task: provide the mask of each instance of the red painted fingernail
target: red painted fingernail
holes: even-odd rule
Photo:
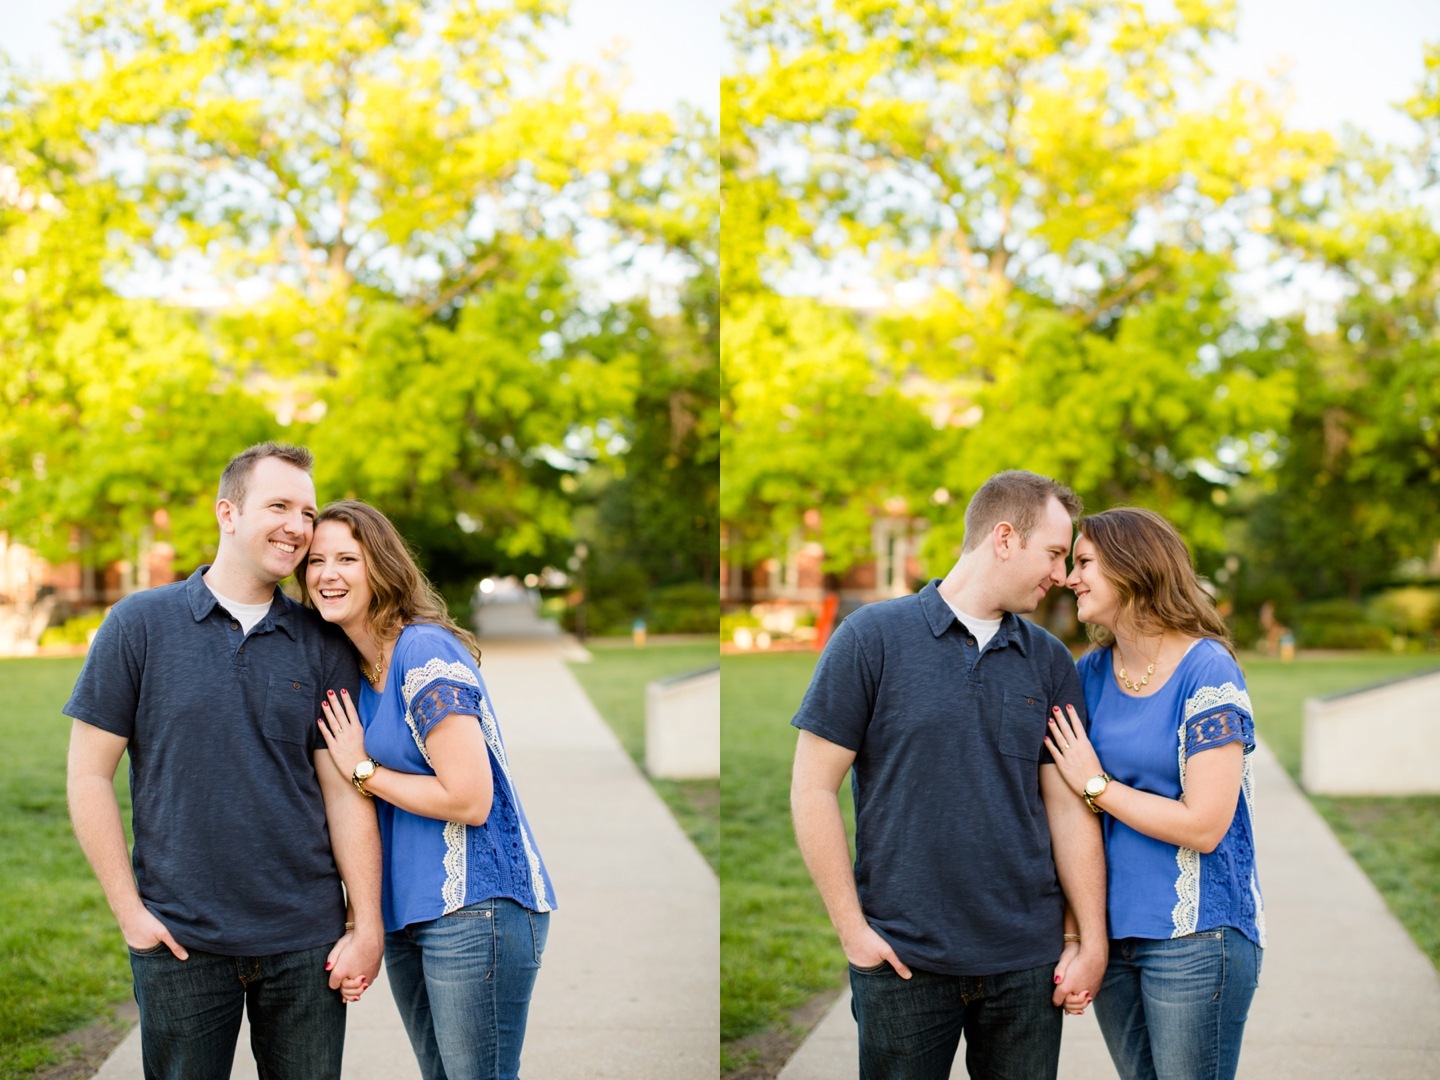
[[[326,967],[326,971],[331,970],[333,966],[333,962],[327,962]]]
[[[1060,983],[1061,979],[1059,976],[1055,976],[1053,981],[1057,984]]]

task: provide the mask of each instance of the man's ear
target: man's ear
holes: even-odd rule
[[[229,499],[217,499],[215,506],[216,518],[222,532],[233,535],[237,530],[235,519],[239,513],[239,509]]]
[[[995,526],[992,536],[995,554],[998,559],[1005,561],[1011,557],[1013,550],[1018,544],[1018,535],[1010,523],[1002,521]]]

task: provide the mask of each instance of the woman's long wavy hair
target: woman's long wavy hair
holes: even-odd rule
[[[1118,592],[1121,616],[1143,634],[1172,630],[1194,637],[1215,639],[1235,656],[1231,632],[1197,578],[1189,550],[1177,530],[1161,516],[1146,509],[1119,507],[1080,518],[1079,532],[1094,545],[1102,573]],[[1087,636],[1098,646],[1105,649],[1114,643],[1114,633],[1103,627],[1087,623]]]
[[[364,553],[367,579],[372,592],[369,610],[371,632],[380,644],[387,645],[395,640],[405,626],[414,623],[427,623],[443,627],[455,635],[479,663],[481,653],[474,635],[461,627],[452,619],[443,598],[421,573],[407,544],[385,515],[371,506],[355,500],[343,500],[326,505],[316,518],[315,527],[327,521],[340,521],[348,526]],[[315,607],[302,574],[297,576],[303,604]]]

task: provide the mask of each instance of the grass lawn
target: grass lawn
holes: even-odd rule
[[[788,725],[807,687],[818,656],[813,653],[786,653],[769,656],[729,656],[722,658],[721,899],[721,1015],[722,1067],[728,1071],[748,1064],[746,1050],[735,1041],[786,1024],[785,1014],[841,983],[846,961],[795,844],[789,814],[789,785],[796,730]],[[854,836],[849,785],[842,785],[842,805]]]
[[[747,1048],[764,1032],[786,1028],[788,1013],[843,981],[846,964],[821,902],[795,846],[788,808],[789,774],[796,734],[788,724],[803,695],[818,657],[813,653],[723,657],[721,823],[722,965],[722,1068],[728,1072],[747,1066]],[[1421,946],[1440,965],[1440,799],[1318,799],[1312,799]],[[1242,660],[1262,737],[1293,776],[1299,773],[1303,699],[1436,666],[1440,657],[1380,654],[1302,659],[1292,664],[1247,655]],[[851,813],[848,783],[841,788],[847,819]]]
[[[66,757],[71,721],[59,713],[81,668],[81,659],[0,659],[0,686],[4,687],[0,715],[0,741],[6,748],[6,768],[0,771],[0,975],[0,1080],[13,1080],[58,1060],[49,1041],[106,1013],[112,1005],[130,997],[131,979],[126,948],[102,893],[71,832],[65,797]],[[128,829],[128,763],[122,760],[116,787]]]
[[[592,662],[571,664],[570,668],[593,703],[618,736],[625,749],[643,770],[644,756],[645,686],[652,680],[714,666],[719,660],[718,637],[714,643],[652,644],[640,650],[630,645],[592,643]],[[650,781],[687,834],[718,874],[720,841],[718,780],[677,781],[654,778]]]

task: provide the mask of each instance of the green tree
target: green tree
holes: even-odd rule
[[[1254,86],[1232,86],[1216,109],[1187,107],[1187,91],[1205,83],[1204,49],[1234,23],[1228,3],[1187,3],[1167,20],[1138,3],[813,3],[808,0],[757,0],[739,6],[733,25],[741,71],[726,84],[726,162],[766,178],[764,203],[738,195],[724,211],[749,244],[735,284],[743,292],[784,291],[852,266],[883,286],[913,282],[930,298],[906,310],[895,306],[859,327],[875,384],[896,387],[929,422],[932,470],[913,470],[910,436],[873,443],[870,467],[880,473],[894,444],[893,484],[936,522],[930,533],[931,569],[947,565],[960,536],[959,510],[979,482],[1001,467],[1032,467],[1071,480],[1092,507],[1124,502],[1153,506],[1180,522],[1202,547],[1223,544],[1222,502],[1237,477],[1260,466],[1284,432],[1294,377],[1241,316],[1226,279],[1242,239],[1273,235],[1276,222],[1303,211],[1300,191],[1330,153],[1326,139],[1283,131],[1280,109]],[[727,373],[763,368],[727,358]],[[737,436],[736,458],[753,453]]]

